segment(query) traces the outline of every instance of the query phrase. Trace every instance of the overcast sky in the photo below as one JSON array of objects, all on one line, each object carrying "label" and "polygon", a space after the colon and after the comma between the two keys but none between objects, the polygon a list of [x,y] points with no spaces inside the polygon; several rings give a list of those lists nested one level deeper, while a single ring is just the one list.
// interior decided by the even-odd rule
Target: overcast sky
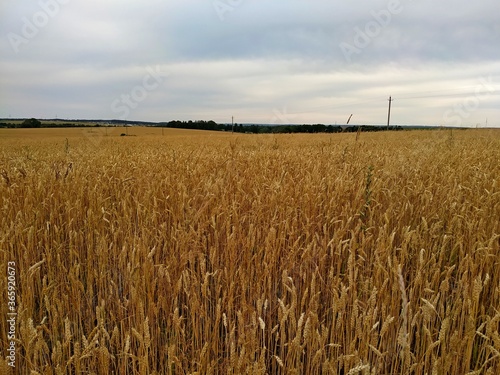
[{"label": "overcast sky", "polygon": [[500,28],[498,0],[379,0],[352,1],[295,0],[2,0],[0,7],[0,117],[119,119],[152,121],[187,120],[214,120],[222,123],[231,121],[231,115],[240,123],[305,123],[344,124],[352,112],[354,124],[386,124],[388,97],[393,96],[391,124],[459,125],[464,126],[500,126]]}]

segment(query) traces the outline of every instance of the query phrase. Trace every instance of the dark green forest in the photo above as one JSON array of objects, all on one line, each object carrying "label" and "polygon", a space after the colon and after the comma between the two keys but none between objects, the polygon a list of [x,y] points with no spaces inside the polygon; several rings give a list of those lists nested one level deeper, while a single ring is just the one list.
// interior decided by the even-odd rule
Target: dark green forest
[{"label": "dark green forest", "polygon": [[236,132],[241,133],[330,133],[353,132],[361,131],[365,132],[370,131],[397,130],[404,130],[399,126],[390,126],[389,129],[385,126],[356,125],[348,126],[339,126],[319,124],[309,125],[305,124],[301,125],[284,125],[244,124],[218,124],[213,121],[172,121],[165,123],[161,123],[156,126],[173,128],[192,129]]}]

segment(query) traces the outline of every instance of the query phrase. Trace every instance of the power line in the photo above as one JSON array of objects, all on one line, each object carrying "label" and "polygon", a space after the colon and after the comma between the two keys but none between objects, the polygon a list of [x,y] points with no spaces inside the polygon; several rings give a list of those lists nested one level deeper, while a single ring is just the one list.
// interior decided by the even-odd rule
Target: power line
[{"label": "power line", "polygon": [[[300,110],[294,111],[294,114],[304,114],[313,113],[318,110],[327,108],[332,109],[338,109],[342,108],[358,106],[369,103],[375,102],[379,102],[384,99],[380,97],[374,97],[366,100],[362,100],[346,102],[336,105],[325,105],[310,107],[304,110]],[[445,92],[452,90],[462,90],[463,88],[458,89],[450,89],[444,90],[426,91],[430,93],[435,92],[435,95],[431,95],[399,96],[398,94],[398,100],[422,99],[426,99],[443,97],[447,97],[451,98],[456,97],[464,97],[468,96],[475,95],[474,91],[470,92],[454,93],[450,93],[446,94]],[[496,96],[500,95],[499,90],[494,92],[489,92],[487,96]],[[390,98],[391,99],[390,104],[394,99]],[[442,94],[437,94],[441,92]],[[390,114],[387,115],[390,117]]]}]

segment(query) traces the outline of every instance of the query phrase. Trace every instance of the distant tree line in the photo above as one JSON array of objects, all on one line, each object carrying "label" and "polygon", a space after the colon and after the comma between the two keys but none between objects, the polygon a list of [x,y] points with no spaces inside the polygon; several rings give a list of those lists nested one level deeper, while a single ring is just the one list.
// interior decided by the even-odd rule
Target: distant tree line
[{"label": "distant tree line", "polygon": [[38,120],[34,118],[30,118],[32,119],[26,119],[22,122],[14,123],[2,122],[1,121],[0,126],[4,128],[38,128],[42,127],[42,123]]},{"label": "distant tree line", "polygon": [[[40,123],[40,126],[34,123],[28,124],[22,123],[0,123],[0,127],[9,128],[69,128],[88,127],[89,125],[78,123],[66,123],[62,122],[54,123]],[[94,127],[100,127],[101,125],[95,123]]]},{"label": "distant tree line", "polygon": [[[373,131],[382,131],[387,130],[387,126],[371,126],[367,125],[355,126],[337,126],[320,124],[308,125],[262,125],[254,124],[250,125],[234,124],[218,124],[213,121],[179,121],[177,120],[164,123],[160,123],[158,126],[173,128],[225,131],[232,131],[240,133],[329,133],[356,132],[360,130],[364,132]],[[390,126],[388,130],[404,130],[399,126]]]},{"label": "distant tree line", "polygon": [[115,127],[135,125],[140,126],[156,126],[157,123],[137,121],[109,120],[71,120],[49,119],[44,119],[43,122],[34,118],[29,119],[14,119],[16,122],[10,122],[13,120],[6,121],[3,119],[0,123],[0,127],[5,128],[71,128],[86,127],[93,126],[91,127],[111,126]]},{"label": "distant tree line", "polygon": [[163,122],[156,126],[159,126],[173,128],[191,129],[208,130],[219,130],[217,131],[231,130],[231,124],[227,130],[227,125],[219,124],[213,121],[191,121],[193,120],[185,121],[181,121],[175,120],[177,121]]},{"label": "distant tree line", "polygon": [[[387,130],[387,126],[352,125],[344,126],[317,124],[309,125],[305,124],[301,125],[272,125],[254,124],[250,125],[236,124],[219,124],[211,120],[207,121],[200,120],[196,121],[181,121],[177,120],[168,122],[154,123],[149,122],[133,121],[111,120],[107,121],[99,120],[76,120],[73,122],[66,122],[54,120],[44,120],[43,123],[37,119],[31,118],[21,122],[11,123],[0,123],[0,127],[15,128],[66,128],[85,127],[92,126],[96,127],[105,126],[124,126],[126,125],[149,126],[203,130],[220,131],[244,133],[331,133],[354,132],[360,131],[365,132],[382,131]],[[399,126],[390,126],[388,130],[404,130]]]}]

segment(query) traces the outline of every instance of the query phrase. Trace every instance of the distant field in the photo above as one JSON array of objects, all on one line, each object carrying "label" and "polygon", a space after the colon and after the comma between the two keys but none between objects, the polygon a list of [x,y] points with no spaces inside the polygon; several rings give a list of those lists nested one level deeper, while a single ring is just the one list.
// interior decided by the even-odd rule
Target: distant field
[{"label": "distant field", "polygon": [[[449,130],[307,135],[258,135],[133,127],[79,129],[0,129],[0,271],[15,269],[16,299],[16,373],[29,374],[385,374],[500,374],[500,130]],[[7,303],[0,304],[0,373],[10,373],[5,354],[10,345]],[[0,275],[0,294],[7,296],[8,273]]]}]

